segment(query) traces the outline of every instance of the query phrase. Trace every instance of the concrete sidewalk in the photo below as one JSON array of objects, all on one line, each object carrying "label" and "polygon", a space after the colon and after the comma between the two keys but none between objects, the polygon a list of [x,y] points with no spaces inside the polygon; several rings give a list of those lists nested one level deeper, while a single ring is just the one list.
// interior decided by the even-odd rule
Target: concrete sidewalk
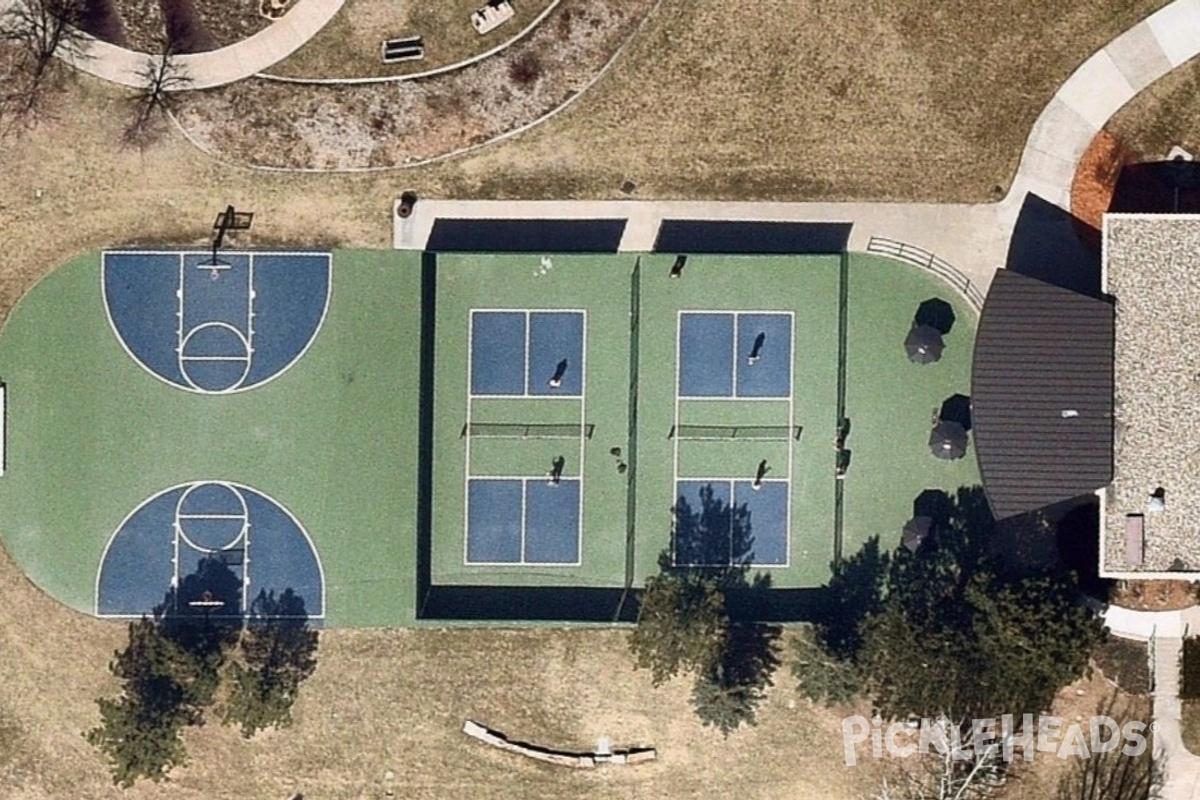
[{"label": "concrete sidewalk", "polygon": [[1078,162],[1095,136],[1113,115],[1139,92],[1161,77],[1200,53],[1200,0],[1175,0],[1119,36],[1083,63],[1059,89],[1037,120],[1027,141],[1016,176],[1004,201],[1005,215],[1014,218],[1027,193],[1034,193],[1065,210],[1069,210],[1071,184]]},{"label": "concrete sidewalk", "polygon": [[1153,715],[1157,728],[1154,735],[1155,751],[1164,765],[1165,780],[1161,796],[1162,800],[1200,800],[1200,758],[1187,750],[1183,743],[1181,731],[1182,703],[1178,695],[1183,637],[1200,633],[1200,607],[1194,606],[1183,610],[1158,612],[1138,611],[1109,605],[1102,614],[1106,625],[1114,636],[1145,642],[1152,641],[1154,674]]},{"label": "concrete sidewalk", "polygon": [[871,236],[884,237],[914,245],[937,255],[960,271],[985,295],[996,269],[1003,266],[1007,250],[1009,232],[999,222],[996,205],[867,203],[775,203],[700,201],[478,201],[421,199],[408,219],[395,218],[394,245],[397,249],[424,249],[437,218],[480,219],[626,219],[627,224],[619,250],[623,252],[652,252],[663,220],[783,221],[790,222],[852,222],[849,250],[865,251]]},{"label": "concrete sidewalk", "polygon": [[[250,37],[215,51],[182,55],[176,58],[182,72],[191,82],[181,89],[187,90],[213,88],[247,78],[282,60],[301,47],[329,22],[342,7],[346,0],[297,0],[292,8],[279,20]],[[143,72],[157,60],[155,56],[122,48],[87,36],[85,45],[79,53],[64,54],[61,58],[76,69],[102,79],[131,87],[141,87],[146,83]],[[14,4],[18,0],[0,0],[0,12]]]}]

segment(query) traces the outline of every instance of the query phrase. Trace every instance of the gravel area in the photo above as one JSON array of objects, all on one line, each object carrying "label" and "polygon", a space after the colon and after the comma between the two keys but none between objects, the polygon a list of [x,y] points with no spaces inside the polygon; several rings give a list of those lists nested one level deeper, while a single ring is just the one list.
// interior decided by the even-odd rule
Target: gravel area
[{"label": "gravel area", "polygon": [[[1107,542],[1104,562],[1108,571],[1200,571],[1200,271],[1196,266],[1200,247],[1200,220],[1165,217],[1131,218],[1109,217],[1107,240],[1107,291],[1116,297],[1114,480],[1107,494]],[[1125,515],[1145,512],[1145,565],[1138,569],[1127,566],[1124,556]],[[1165,510],[1147,514],[1148,498],[1161,486],[1165,491]]]},{"label": "gravel area", "polygon": [[[349,86],[307,86],[252,79],[215,90],[185,96],[177,116],[183,127],[202,147],[231,162],[277,167],[335,169],[401,166],[476,145],[538,119],[582,90],[630,35],[654,5],[656,0],[616,0],[602,5],[585,0],[567,0],[526,39],[493,58],[447,74],[420,80]],[[555,17],[570,15],[568,36]]]}]

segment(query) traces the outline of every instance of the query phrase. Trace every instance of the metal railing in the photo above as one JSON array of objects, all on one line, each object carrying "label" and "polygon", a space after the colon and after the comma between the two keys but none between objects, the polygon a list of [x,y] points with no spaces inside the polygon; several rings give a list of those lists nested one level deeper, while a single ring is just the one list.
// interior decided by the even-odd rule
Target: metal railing
[{"label": "metal railing", "polygon": [[974,284],[957,268],[930,252],[919,247],[888,238],[871,236],[866,251],[889,256],[929,271],[941,278],[958,290],[977,311],[981,311],[985,297]]}]

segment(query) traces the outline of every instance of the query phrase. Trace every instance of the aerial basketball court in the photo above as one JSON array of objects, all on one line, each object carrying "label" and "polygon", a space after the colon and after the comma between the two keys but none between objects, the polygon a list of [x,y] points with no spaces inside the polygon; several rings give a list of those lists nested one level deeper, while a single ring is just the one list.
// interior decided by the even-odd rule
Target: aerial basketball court
[{"label": "aerial basketball court", "polygon": [[301,356],[318,334],[326,315],[330,295],[331,255],[322,253],[221,253],[219,259],[204,251],[120,251],[103,253],[101,276],[104,301],[110,324],[128,354],[152,375],[181,388],[205,394],[225,394],[247,390],[280,376]]}]

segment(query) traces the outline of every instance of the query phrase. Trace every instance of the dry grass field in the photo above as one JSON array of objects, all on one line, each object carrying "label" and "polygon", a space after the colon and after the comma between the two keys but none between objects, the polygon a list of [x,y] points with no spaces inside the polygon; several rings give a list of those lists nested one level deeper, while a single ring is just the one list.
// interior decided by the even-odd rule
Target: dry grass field
[{"label": "dry grass field", "polygon": [[[569,112],[534,132],[472,157],[417,171],[360,176],[264,174],[215,164],[175,137],[143,154],[119,148],[122,94],[82,77],[57,103],[57,117],[21,140],[0,142],[0,231],[0,309],[6,309],[49,269],[82,251],[121,243],[202,242],[215,211],[231,202],[258,213],[255,232],[237,244],[390,246],[391,199],[406,188],[431,196],[524,197],[611,197],[628,178],[640,197],[982,201],[1008,184],[1030,124],[1058,83],[1089,53],[1163,0],[1065,0],[1061,3],[995,2],[969,15],[930,0],[867,4],[833,0],[803,7],[779,0],[747,4],[669,0],[626,61]],[[792,681],[782,670],[758,728],[723,741],[693,720],[684,683],[652,691],[645,676],[630,671],[621,633],[608,631],[333,631],[323,634],[319,669],[304,692],[295,728],[247,742],[215,725],[187,735],[192,761],[168,786],[141,785],[125,794],[110,787],[101,761],[79,734],[96,720],[94,698],[115,688],[104,667],[124,630],[68,612],[32,587],[0,551],[0,794],[4,798],[285,798],[302,791],[309,800],[378,798],[390,787],[398,797],[547,797],[653,798],[733,795],[750,798],[855,798],[874,781],[876,765],[844,771],[835,716],[792,704]],[[457,732],[466,717],[550,745],[588,747],[600,736],[661,748],[662,762],[634,770],[565,774],[488,751]],[[1115,123],[1129,139],[1194,132],[1196,72],[1190,67],[1132,103]],[[1045,798],[1051,779],[1037,772],[1009,789],[1010,800]],[[1100,689],[1089,684],[1078,702],[1071,690],[1062,699],[1089,714]]]},{"label": "dry grass field", "polygon": [[1180,145],[1194,154],[1200,154],[1200,61],[1193,60],[1166,76],[1138,95],[1112,118],[1106,128],[1126,146],[1149,160],[1164,158],[1171,146]]},{"label": "dry grass field", "polygon": [[1031,125],[1057,87],[1079,63],[1121,31],[1162,5],[1166,0],[1115,0],[1032,3],[1025,0],[994,0],[967,13],[937,0],[898,0],[884,4],[837,0],[799,5],[788,0],[762,0],[751,5],[711,0],[668,0],[608,78],[562,116],[509,144],[437,172],[457,195],[520,197],[616,196],[624,179],[636,183],[638,197],[813,200],[988,201],[1006,190]]},{"label": "dry grass field", "polygon": [[[123,644],[123,626],[88,619],[62,609],[28,584],[8,558],[0,552],[0,644],[5,654],[0,691],[0,795],[9,800],[79,798],[284,800],[297,791],[314,800],[374,800],[390,789],[402,798],[672,798],[732,795],[748,798],[855,798],[877,779],[878,763],[842,768],[839,723],[831,712],[812,710],[791,692],[792,680],[783,674],[760,716],[760,726],[724,739],[699,725],[689,709],[686,680],[653,691],[645,674],[632,672],[621,631],[484,630],[330,631],[322,634],[318,670],[303,689],[293,728],[243,741],[234,730],[211,724],[185,733],[191,763],[174,771],[168,784],[140,783],[124,793],[110,785],[103,762],[79,734],[96,721],[94,697],[116,690],[104,667],[113,650]],[[475,719],[515,737],[563,748],[591,749],[602,735],[620,745],[651,745],[660,748],[660,761],[645,766],[578,772],[548,767],[488,748],[459,733],[464,719]]]}]

